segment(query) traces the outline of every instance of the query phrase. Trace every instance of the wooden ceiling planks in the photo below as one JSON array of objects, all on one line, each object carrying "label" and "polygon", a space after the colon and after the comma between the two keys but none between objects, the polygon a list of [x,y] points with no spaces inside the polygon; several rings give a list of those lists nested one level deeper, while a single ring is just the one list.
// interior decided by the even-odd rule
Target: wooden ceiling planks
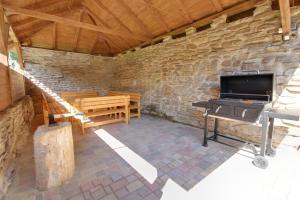
[{"label": "wooden ceiling planks", "polygon": [[[37,47],[80,52],[95,54],[110,55],[122,52],[131,48],[156,41],[168,34],[176,34],[191,26],[198,27],[210,23],[214,18],[226,13],[229,11],[236,14],[243,11],[258,0],[175,0],[173,1],[165,0],[61,0],[1,0],[5,6],[6,15],[21,43],[27,43]],[[79,15],[79,10],[85,10],[81,17]],[[66,22],[60,22],[61,18],[55,16],[62,16]],[[239,6],[244,3],[247,6]]]}]

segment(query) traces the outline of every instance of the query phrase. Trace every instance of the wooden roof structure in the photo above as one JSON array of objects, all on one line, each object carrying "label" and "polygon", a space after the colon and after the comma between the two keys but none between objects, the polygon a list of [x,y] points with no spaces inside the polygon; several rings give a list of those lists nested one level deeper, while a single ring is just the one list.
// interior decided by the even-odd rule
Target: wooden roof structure
[{"label": "wooden roof structure", "polygon": [[[29,46],[41,48],[87,53],[92,54],[109,55],[113,55],[136,47],[150,44],[162,39],[165,35],[174,35],[182,33],[186,28],[193,27],[197,28],[208,25],[212,22],[213,19],[224,14],[231,16],[252,9],[259,0],[2,0],[2,6],[5,12],[6,17],[15,35],[15,40],[18,40],[22,46]],[[282,15],[284,31],[289,32],[290,20],[290,15],[284,11]],[[289,8],[288,0],[279,0],[283,6]],[[293,3],[297,0],[290,0]]]}]

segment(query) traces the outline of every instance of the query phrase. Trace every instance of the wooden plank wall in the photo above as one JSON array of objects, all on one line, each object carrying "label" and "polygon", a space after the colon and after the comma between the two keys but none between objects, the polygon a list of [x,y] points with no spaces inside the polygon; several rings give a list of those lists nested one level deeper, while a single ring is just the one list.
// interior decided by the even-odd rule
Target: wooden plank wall
[{"label": "wooden plank wall", "polygon": [[0,98],[0,111],[4,110],[5,109],[9,106],[10,106],[12,101],[11,97],[10,84],[9,71],[8,67],[2,64],[0,64],[0,92],[1,90]]},{"label": "wooden plank wall", "polygon": [[22,72],[24,69],[22,58],[21,50],[19,45],[18,43],[14,43],[16,44],[10,49],[8,50],[16,52],[18,57],[18,62],[20,66],[20,72],[18,72],[14,70],[10,70],[10,75],[11,91],[12,101],[13,103],[25,96],[25,82],[24,77],[22,74]]},{"label": "wooden plank wall", "polygon": [[8,32],[8,28],[4,18],[4,12],[0,2],[0,111],[4,110],[6,108],[10,105],[11,105],[11,98],[10,81],[8,64],[7,55]]}]

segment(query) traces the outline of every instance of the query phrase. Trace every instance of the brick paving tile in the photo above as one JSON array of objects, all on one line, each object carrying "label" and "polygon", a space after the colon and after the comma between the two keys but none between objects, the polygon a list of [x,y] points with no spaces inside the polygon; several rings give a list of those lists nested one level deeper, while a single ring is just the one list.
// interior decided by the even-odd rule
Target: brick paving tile
[{"label": "brick paving tile", "polygon": [[86,182],[81,184],[80,187],[81,191],[84,192],[89,190],[94,187],[92,183],[89,181]]},{"label": "brick paving tile", "polygon": [[92,180],[92,184],[95,186],[101,185],[102,182],[100,178],[95,178],[97,179]]},{"label": "brick paving tile", "polygon": [[148,188],[145,186],[142,187],[137,190],[137,192],[141,197],[145,197],[151,193],[152,191]]},{"label": "brick paving tile", "polygon": [[93,198],[90,192],[88,191],[84,191],[86,192],[83,192],[84,199],[87,200],[93,200]]},{"label": "brick paving tile", "polygon": [[104,186],[110,185],[112,182],[112,180],[110,178],[106,177],[105,177],[101,179],[101,184]]},{"label": "brick paving tile", "polygon": [[108,194],[112,193],[112,189],[108,186],[105,186],[104,189],[107,194]]},{"label": "brick paving tile", "polygon": [[159,200],[160,198],[155,195],[152,193],[145,198],[142,200]]},{"label": "brick paving tile", "polygon": [[127,185],[128,183],[126,179],[122,179],[118,181],[111,184],[110,187],[111,187],[113,191],[115,191]]},{"label": "brick paving tile", "polygon": [[106,196],[102,198],[100,199],[102,200],[117,200],[117,199],[114,194],[111,194]]},{"label": "brick paving tile", "polygon": [[124,187],[116,191],[115,192],[116,195],[119,199],[129,194],[129,191],[125,188],[127,187]]},{"label": "brick paving tile", "polygon": [[115,182],[123,178],[123,176],[121,174],[114,172],[111,174],[111,180],[112,178],[113,182]]},{"label": "brick paving tile", "polygon": [[81,193],[81,192],[80,188],[76,182],[75,183],[71,183],[63,186],[62,191],[63,192],[61,192],[64,198],[67,199],[80,193]]},{"label": "brick paving tile", "polygon": [[131,182],[137,180],[137,177],[136,176],[132,174],[133,175],[130,175],[127,177],[126,178],[128,182]]},{"label": "brick paving tile", "polygon": [[160,198],[162,196],[162,192],[161,189],[158,189],[154,191],[154,194],[158,197]]},{"label": "brick paving tile", "polygon": [[137,180],[127,185],[127,188],[129,192],[132,192],[145,185],[139,180]]},{"label": "brick paving tile", "polygon": [[67,200],[84,200],[84,197],[80,194],[77,195],[72,197]]},{"label": "brick paving tile", "polygon": [[101,198],[106,195],[106,194],[102,186],[97,186],[97,187],[90,190],[91,193],[93,198],[97,200]]},{"label": "brick paving tile", "polygon": [[160,186],[156,183],[151,184],[149,183],[145,183],[146,187],[147,187],[152,191],[156,191],[154,190],[160,189]]},{"label": "brick paving tile", "polygon": [[133,192],[128,195],[122,198],[122,200],[140,200],[144,199],[135,192]]}]

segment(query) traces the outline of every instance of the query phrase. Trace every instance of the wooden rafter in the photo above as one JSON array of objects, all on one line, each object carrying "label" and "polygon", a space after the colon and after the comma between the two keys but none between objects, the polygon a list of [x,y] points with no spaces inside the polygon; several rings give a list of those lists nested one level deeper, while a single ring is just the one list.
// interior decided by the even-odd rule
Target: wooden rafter
[{"label": "wooden rafter", "polygon": [[[112,10],[107,7],[102,3],[100,1],[94,0],[85,0],[86,5],[87,4],[94,5],[96,6],[98,10],[103,10],[109,14],[109,15],[113,17],[113,18],[125,32],[130,35],[130,34],[134,34],[128,27],[128,26],[117,17]],[[137,38],[139,37],[134,38],[140,41],[144,41],[149,39],[149,37],[142,35],[144,36]]]},{"label": "wooden rafter", "polygon": [[124,1],[125,0],[118,0],[118,1],[126,10],[128,14],[130,14],[140,28],[146,33],[148,37],[152,38],[153,36],[151,32],[147,26],[139,17]]},{"label": "wooden rafter", "polygon": [[[97,13],[99,11],[97,7],[92,7],[91,8],[92,4],[87,4],[84,2],[82,2],[82,3],[86,9],[89,16],[90,16],[91,20],[95,22],[95,25],[102,26],[108,28],[112,28],[110,24],[104,20],[100,18],[101,17],[93,13]],[[121,41],[127,48],[131,46],[128,42],[131,41],[139,41],[137,40],[132,40],[122,37],[123,36],[118,36],[106,35],[106,39],[107,37],[110,42],[110,40],[113,41],[116,39]],[[118,29],[119,32],[127,31],[123,29]],[[118,49],[122,49],[119,45],[115,45],[118,46]],[[102,36],[105,34],[99,34]]]},{"label": "wooden rafter", "polygon": [[166,32],[170,32],[171,30],[171,29],[165,21],[159,11],[158,13],[158,10],[154,9],[153,10],[152,2],[149,0],[141,0],[145,2],[147,7],[150,11],[153,17],[155,17],[160,24],[161,22],[161,24],[165,30]]},{"label": "wooden rafter", "polygon": [[[98,43],[98,39],[101,38],[102,40],[106,40],[111,44],[118,50],[116,51],[121,51],[122,49],[120,46],[115,43],[113,39],[110,39],[110,37],[106,35],[99,33],[98,38],[97,36],[97,41]],[[108,27],[108,25],[98,17],[96,16],[92,13],[91,14],[87,8],[88,15],[95,25],[99,25],[98,23],[100,22],[102,26]]]},{"label": "wooden rafter", "polygon": [[54,22],[65,25],[75,27],[79,27],[85,29],[108,34],[115,35],[121,35],[125,37],[132,38],[137,38],[142,40],[146,40],[148,39],[140,35],[134,34],[126,34],[118,32],[114,30],[96,26],[91,24],[80,22],[73,20],[57,16],[44,13],[32,10],[20,8],[15,6],[3,5],[3,7],[6,11],[27,16],[41,19]]},{"label": "wooden rafter", "polygon": [[193,21],[193,20],[187,9],[186,5],[184,4],[183,0],[175,0],[178,5],[179,8],[181,12],[185,18],[188,23],[192,23]]},{"label": "wooden rafter", "polygon": [[221,12],[223,10],[223,6],[221,2],[219,1],[221,0],[210,0],[212,4],[213,4],[216,9],[217,12]]},{"label": "wooden rafter", "polygon": [[[80,27],[77,27],[74,37],[73,48],[73,49],[75,52],[78,45],[79,38],[81,29]],[[85,10],[80,10],[79,21],[80,22],[82,21],[84,13],[85,13]]]},{"label": "wooden rafter", "polygon": [[290,4],[289,0],[279,0],[280,11],[281,15],[281,21],[283,33],[285,35],[291,32],[291,17],[290,8]]},{"label": "wooden rafter", "polygon": [[52,48],[55,49],[56,49],[57,37],[57,23],[53,23],[52,38]]},{"label": "wooden rafter", "polygon": [[162,9],[151,4],[150,5],[146,2],[142,0],[132,0],[135,1],[137,3],[143,4],[145,6],[151,6],[152,8],[153,9],[154,9],[161,13],[166,15],[169,14],[168,12]]}]

